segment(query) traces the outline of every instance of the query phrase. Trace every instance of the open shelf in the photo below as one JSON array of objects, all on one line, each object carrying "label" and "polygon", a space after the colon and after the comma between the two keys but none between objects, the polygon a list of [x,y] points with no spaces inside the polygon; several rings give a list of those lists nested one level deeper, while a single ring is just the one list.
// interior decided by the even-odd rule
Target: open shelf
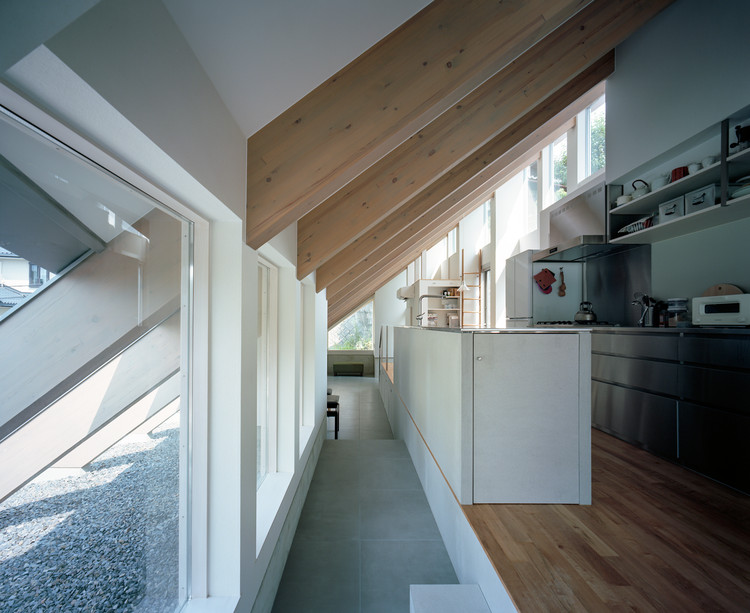
[{"label": "open shelf", "polygon": [[[721,163],[717,162],[709,166],[674,182],[657,189],[629,202],[611,209],[609,214],[626,215],[646,215],[654,212],[661,204],[686,193],[720,181]],[[750,171],[750,157],[748,157],[748,167]],[[744,150],[741,154],[747,153]]]},{"label": "open shelf", "polygon": [[750,194],[736,199],[729,200],[726,206],[717,205],[685,216],[679,217],[667,222],[626,235],[613,238],[609,242],[619,244],[650,244],[708,228],[739,220],[750,216]]}]

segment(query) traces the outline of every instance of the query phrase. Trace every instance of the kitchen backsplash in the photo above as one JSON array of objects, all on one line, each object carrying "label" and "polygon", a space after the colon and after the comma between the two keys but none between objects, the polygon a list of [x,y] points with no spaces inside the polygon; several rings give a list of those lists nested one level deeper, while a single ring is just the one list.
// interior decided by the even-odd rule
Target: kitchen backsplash
[{"label": "kitchen backsplash", "polygon": [[586,263],[586,297],[592,304],[598,320],[626,326],[636,326],[641,313],[639,308],[631,304],[634,292],[641,292],[651,295],[652,278],[651,263],[651,247],[647,244],[629,250],[590,260]]},{"label": "kitchen backsplash", "polygon": [[750,219],[745,219],[740,221],[719,226],[657,243],[652,246],[652,275],[654,296],[667,298],[700,296],[707,288],[720,283],[729,283],[739,286],[745,293],[750,293],[750,247],[747,240],[750,235]]}]

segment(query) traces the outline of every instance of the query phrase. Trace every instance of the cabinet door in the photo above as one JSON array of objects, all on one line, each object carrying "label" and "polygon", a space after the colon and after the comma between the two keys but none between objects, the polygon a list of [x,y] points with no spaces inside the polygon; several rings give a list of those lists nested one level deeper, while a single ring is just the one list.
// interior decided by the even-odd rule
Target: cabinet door
[{"label": "cabinet door", "polygon": [[579,445],[581,439],[579,429],[579,340],[576,334],[476,334],[474,340],[474,503],[577,503],[579,499]]},{"label": "cabinet door", "polygon": [[598,354],[593,354],[592,359],[592,378],[598,380],[641,389],[646,391],[673,396],[678,396],[678,373],[679,365],[675,363],[664,362]]},{"label": "cabinet door", "polygon": [[592,381],[592,425],[631,443],[670,459],[677,459],[677,404],[675,400],[653,394],[600,382]]},{"label": "cabinet door", "polygon": [[750,416],[681,401],[679,411],[680,460],[686,466],[726,484],[750,494],[750,430]]}]

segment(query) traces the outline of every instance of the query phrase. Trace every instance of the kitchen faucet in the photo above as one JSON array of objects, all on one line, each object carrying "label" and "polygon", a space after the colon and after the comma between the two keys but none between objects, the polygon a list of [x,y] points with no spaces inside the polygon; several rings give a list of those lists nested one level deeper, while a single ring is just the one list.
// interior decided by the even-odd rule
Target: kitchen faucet
[{"label": "kitchen faucet", "polygon": [[441,299],[445,297],[442,294],[440,295],[424,294],[419,296],[418,301],[418,310],[419,314],[416,316],[416,320],[420,322],[420,325],[423,318],[422,309],[421,305],[424,298],[439,298]]},{"label": "kitchen faucet", "polygon": [[647,295],[637,291],[634,295],[634,298],[631,303],[632,305],[641,306],[642,310],[640,318],[637,324],[641,327],[646,327],[646,317],[650,307],[654,304],[654,300]]}]

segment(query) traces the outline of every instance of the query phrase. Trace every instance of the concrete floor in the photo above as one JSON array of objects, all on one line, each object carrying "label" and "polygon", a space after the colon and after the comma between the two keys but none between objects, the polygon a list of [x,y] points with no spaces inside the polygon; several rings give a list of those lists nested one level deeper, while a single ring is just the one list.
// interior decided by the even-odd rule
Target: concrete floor
[{"label": "concrete floor", "polygon": [[459,583],[429,507],[422,487],[403,441],[394,440],[379,394],[376,378],[337,377],[329,379],[329,385],[340,398],[340,431],[338,440],[333,440],[332,422],[315,471],[273,607],[273,613],[330,613],[407,613],[409,609],[409,585]]}]

